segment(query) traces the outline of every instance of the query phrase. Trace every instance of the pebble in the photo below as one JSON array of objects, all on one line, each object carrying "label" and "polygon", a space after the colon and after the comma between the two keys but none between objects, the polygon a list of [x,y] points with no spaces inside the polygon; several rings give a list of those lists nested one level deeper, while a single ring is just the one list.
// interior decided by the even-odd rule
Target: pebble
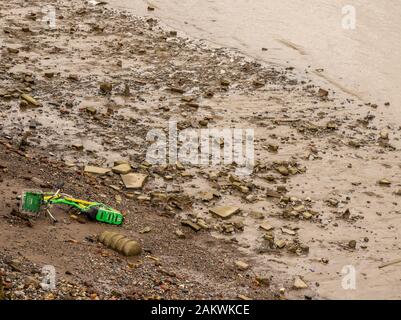
[{"label": "pebble", "polygon": [[297,277],[294,282],[293,286],[294,288],[299,290],[308,288],[308,286],[301,278]]}]

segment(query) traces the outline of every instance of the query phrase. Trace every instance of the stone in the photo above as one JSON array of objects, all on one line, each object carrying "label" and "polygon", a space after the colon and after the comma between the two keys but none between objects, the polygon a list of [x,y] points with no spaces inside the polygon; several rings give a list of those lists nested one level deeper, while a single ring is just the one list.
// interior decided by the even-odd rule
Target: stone
[{"label": "stone", "polygon": [[298,169],[294,167],[290,166],[288,168],[288,172],[292,175],[294,175],[298,173]]},{"label": "stone", "polygon": [[289,171],[286,167],[282,166],[279,166],[276,170],[281,174],[285,176],[288,176],[289,175]]},{"label": "stone", "polygon": [[53,78],[54,76],[54,72],[45,72],[44,75],[46,78]]},{"label": "stone", "polygon": [[214,181],[217,180],[220,175],[220,173],[216,171],[212,171],[214,172],[209,173],[209,175],[208,175],[210,180]]},{"label": "stone", "polygon": [[334,121],[330,121],[326,123],[326,128],[330,130],[337,130],[338,128],[338,126],[336,122]]},{"label": "stone", "polygon": [[128,173],[130,174],[121,175],[121,177],[126,188],[129,189],[138,189],[142,188],[148,176],[144,174],[138,173]]},{"label": "stone", "polygon": [[283,227],[281,229],[282,233],[287,234],[292,236],[296,235],[296,232],[290,229]]},{"label": "stone", "polygon": [[277,152],[279,148],[279,145],[273,144],[269,144],[268,146],[268,150],[272,152]]},{"label": "stone", "polygon": [[249,265],[246,263],[242,261],[239,260],[235,262],[235,265],[239,270],[244,271],[248,269],[249,269]]},{"label": "stone", "polygon": [[198,219],[197,222],[197,223],[201,228],[206,229],[206,230],[210,228],[208,224],[202,219]]},{"label": "stone", "polygon": [[266,223],[262,223],[260,226],[260,228],[266,231],[270,231],[274,229],[274,226],[270,225],[269,223],[265,222]]},{"label": "stone", "polygon": [[350,240],[348,244],[348,247],[352,249],[355,249],[356,247],[357,242],[354,240]]},{"label": "stone", "polygon": [[137,200],[142,201],[151,201],[151,197],[150,197],[146,195],[141,195],[137,197]]},{"label": "stone", "polygon": [[151,228],[147,226],[148,227],[146,227],[140,231],[138,232],[141,234],[149,233],[153,230]]},{"label": "stone", "polygon": [[176,231],[174,232],[176,236],[180,239],[185,239],[186,237],[185,235],[181,230],[177,229],[178,230],[174,230]]},{"label": "stone", "polygon": [[327,90],[320,88],[318,91],[317,95],[322,98],[328,97],[329,92]]},{"label": "stone", "polygon": [[79,81],[79,76],[76,74],[69,74],[68,77],[69,80],[75,81]]},{"label": "stone", "polygon": [[230,81],[227,79],[221,79],[220,84],[223,86],[229,86],[230,85]]},{"label": "stone", "polygon": [[86,112],[87,112],[93,115],[97,113],[97,111],[95,107],[88,106],[87,108],[86,106]]},{"label": "stone", "polygon": [[19,49],[15,48],[7,47],[7,51],[10,53],[14,54],[18,54],[19,53]]},{"label": "stone", "polygon": [[112,170],[114,173],[119,174],[124,174],[124,175],[129,173],[132,169],[130,164],[124,163],[113,167]]},{"label": "stone", "polygon": [[286,245],[286,241],[281,239],[275,239],[274,242],[275,246],[280,249],[284,248]]},{"label": "stone", "polygon": [[111,172],[111,170],[107,168],[105,168],[93,166],[87,165],[89,166],[85,166],[84,171],[86,173],[94,174],[99,175],[104,175],[110,172]]},{"label": "stone", "polygon": [[384,178],[384,179],[379,180],[378,183],[383,186],[389,186],[391,185],[391,181],[388,181],[390,180]]},{"label": "stone", "polygon": [[35,99],[29,95],[25,94],[23,94],[21,95],[21,99],[22,99],[28,103],[29,104],[35,107],[39,107],[40,105],[40,103]]},{"label": "stone", "polygon": [[389,132],[386,130],[382,130],[380,133],[380,139],[385,140],[389,140]]},{"label": "stone", "polygon": [[221,207],[217,207],[210,209],[210,212],[222,218],[223,219],[227,219],[229,218],[240,211],[240,208],[231,206],[223,206]]},{"label": "stone", "polygon": [[132,193],[126,193],[125,195],[127,199],[134,199],[135,195]]},{"label": "stone", "polygon": [[107,94],[111,93],[111,92],[113,88],[112,84],[108,82],[104,82],[100,84],[100,91],[105,94]]},{"label": "stone", "polygon": [[245,193],[249,193],[250,191],[248,187],[244,186],[239,186],[238,189],[240,192]]},{"label": "stone", "polygon": [[31,276],[29,276],[25,278],[25,286],[27,287],[32,286],[34,288],[39,288],[40,286],[40,281],[35,278]]},{"label": "stone", "polygon": [[197,232],[201,230],[201,227],[197,224],[189,220],[182,220],[181,223],[183,226],[187,226],[191,228],[195,231]]},{"label": "stone", "polygon": [[299,277],[297,277],[294,282],[293,288],[294,286],[294,288],[299,290],[308,288],[308,285]]},{"label": "stone", "polygon": [[125,160],[116,160],[118,161],[114,161],[114,166],[118,166],[122,164],[129,164],[129,162]]},{"label": "stone", "polygon": [[183,88],[175,87],[169,87],[168,89],[172,92],[174,93],[183,94],[185,93],[185,90]]},{"label": "stone", "polygon": [[73,143],[72,146],[72,148],[77,149],[75,150],[82,151],[84,149],[84,145],[81,143]]}]

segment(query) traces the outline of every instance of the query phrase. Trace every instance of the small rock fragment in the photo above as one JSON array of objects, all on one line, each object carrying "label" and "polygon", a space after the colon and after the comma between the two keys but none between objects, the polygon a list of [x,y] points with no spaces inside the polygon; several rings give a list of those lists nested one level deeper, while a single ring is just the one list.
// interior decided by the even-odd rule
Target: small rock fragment
[{"label": "small rock fragment", "polygon": [[270,225],[270,224],[266,222],[262,224],[261,223],[260,228],[266,231],[270,231],[274,229],[274,226]]},{"label": "small rock fragment", "polygon": [[107,82],[104,82],[100,84],[100,91],[105,94],[107,94],[111,93],[113,87],[111,83]]},{"label": "small rock fragment", "polygon": [[385,186],[389,186],[391,185],[391,181],[388,181],[390,180],[383,178],[385,179],[382,179],[378,181],[379,185]]},{"label": "small rock fragment", "polygon": [[223,219],[227,219],[229,218],[240,211],[240,208],[231,206],[224,206],[222,207],[217,207],[210,209],[210,212],[222,218]]},{"label": "small rock fragment", "polygon": [[117,174],[128,174],[131,170],[132,169],[130,165],[126,163],[125,163],[118,165],[112,168],[112,171]]},{"label": "small rock fragment", "polygon": [[178,229],[174,232],[176,236],[180,239],[184,239],[186,238],[185,234],[180,230]]},{"label": "small rock fragment", "polygon": [[153,230],[148,226],[146,227],[140,231],[138,232],[142,234],[149,233]]},{"label": "small rock fragment", "polygon": [[320,88],[319,89],[317,95],[322,98],[328,97],[329,92],[327,90]]},{"label": "small rock fragment", "polygon": [[39,107],[40,105],[40,103],[35,99],[29,95],[25,94],[23,94],[22,93],[21,98],[31,105],[35,107]]},{"label": "small rock fragment", "polygon": [[349,248],[354,249],[356,248],[356,244],[357,244],[356,240],[351,240],[350,242],[349,240],[348,246]]},{"label": "small rock fragment", "polygon": [[299,289],[299,290],[308,288],[308,285],[299,277],[297,277],[294,282],[293,288],[294,287],[295,289]]},{"label": "small rock fragment", "polygon": [[290,229],[283,227],[281,229],[282,233],[284,233],[292,236],[296,235],[296,232]]},{"label": "small rock fragment", "polygon": [[201,230],[201,227],[197,224],[189,220],[182,220],[181,223],[183,226],[187,226],[191,228],[195,231],[197,232]]},{"label": "small rock fragment", "polygon": [[248,269],[249,269],[249,264],[246,263],[242,261],[239,260],[235,262],[235,265],[239,270],[244,271]]}]

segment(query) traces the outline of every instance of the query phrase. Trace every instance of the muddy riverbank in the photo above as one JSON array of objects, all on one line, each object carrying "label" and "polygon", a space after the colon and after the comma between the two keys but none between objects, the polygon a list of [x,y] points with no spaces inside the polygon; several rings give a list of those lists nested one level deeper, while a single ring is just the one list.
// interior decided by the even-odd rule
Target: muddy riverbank
[{"label": "muddy riverbank", "polygon": [[[294,66],[301,73],[305,73],[317,83],[321,82],[333,88],[340,94],[346,94],[362,101],[380,104],[391,102],[382,112],[389,122],[400,123],[401,119],[399,110],[401,103],[401,68],[398,62],[401,55],[401,40],[399,35],[401,8],[400,2],[395,0],[383,0],[367,2],[360,0],[344,0],[310,0],[306,6],[303,0],[275,0],[271,1],[257,0],[251,2],[246,0],[201,1],[189,0],[180,1],[160,0],[147,1],[143,0],[109,0],[110,5],[129,10],[134,13],[160,18],[162,22],[192,37],[201,38],[219,45],[233,48],[262,62],[284,66]],[[348,11],[343,12],[343,6],[352,6],[355,10],[355,29],[344,29],[342,23]],[[147,11],[149,4],[155,7],[154,11]]]}]

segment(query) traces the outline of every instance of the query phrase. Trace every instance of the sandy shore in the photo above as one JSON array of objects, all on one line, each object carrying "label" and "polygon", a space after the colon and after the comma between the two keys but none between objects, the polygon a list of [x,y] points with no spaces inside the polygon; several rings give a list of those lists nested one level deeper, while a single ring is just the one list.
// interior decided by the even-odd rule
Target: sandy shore
[{"label": "sandy shore", "polygon": [[[42,298],[23,281],[26,274],[46,264],[55,265],[60,277],[73,283],[81,298],[246,298],[261,299],[280,298],[280,288],[285,288],[285,298],[400,298],[399,264],[379,269],[380,264],[399,258],[400,211],[398,203],[400,191],[399,132],[382,114],[384,105],[365,104],[331,87],[322,87],[292,66],[263,65],[237,52],[184,36],[159,24],[157,19],[136,17],[132,13],[101,6],[91,6],[82,1],[54,1],[56,28],[52,29],[42,23],[44,1],[11,1],[1,8],[0,116],[1,138],[8,148],[2,147],[0,191],[3,199],[0,225],[1,270],[8,298]],[[177,120],[179,129],[191,128],[197,130],[208,128],[255,129],[255,168],[249,177],[236,176],[236,165],[220,166],[150,165],[145,161],[149,145],[145,135],[152,129],[168,130],[169,119]],[[55,212],[62,222],[52,226],[43,217],[28,224],[12,214],[18,203],[17,195],[27,188],[51,189],[65,179],[67,192],[83,198],[92,197],[115,206],[126,214],[127,222],[120,230],[141,242],[146,250],[138,259],[128,260],[96,243],[96,234],[111,227],[88,222],[83,224],[69,218],[69,214],[61,209]],[[142,189],[133,192],[126,189],[118,173],[99,176],[83,172],[86,164],[110,169],[117,160],[131,164],[133,172],[145,174],[148,178]],[[343,268],[353,266],[356,272],[356,286],[353,291],[343,287]],[[240,209],[231,219],[223,220],[209,211],[221,206],[230,206]],[[118,275],[107,280],[91,275],[103,268],[118,270]],[[304,290],[294,288],[294,281],[300,277],[307,286]],[[36,106],[20,97],[23,92],[39,102]],[[181,224],[189,220],[201,229],[197,232]],[[61,289],[52,298],[71,297]],[[186,235],[184,240],[176,236],[177,228]],[[41,274],[33,273],[37,282]],[[248,267],[239,267],[238,260]]]}]

